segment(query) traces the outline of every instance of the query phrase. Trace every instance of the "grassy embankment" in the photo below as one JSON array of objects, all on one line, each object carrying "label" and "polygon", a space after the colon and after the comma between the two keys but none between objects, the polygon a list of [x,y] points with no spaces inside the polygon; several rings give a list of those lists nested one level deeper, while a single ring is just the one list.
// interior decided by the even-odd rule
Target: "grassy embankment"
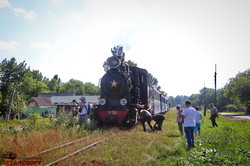
[{"label": "grassy embankment", "polygon": [[[33,128],[22,132],[6,132],[0,131],[0,152],[5,152],[9,151],[15,153],[19,157],[26,157],[44,150],[84,136],[91,136],[87,143],[106,138],[106,141],[67,160],[62,165],[79,165],[80,162],[83,165],[117,165],[126,166],[130,165],[134,166],[141,165],[197,165],[250,165],[250,121],[234,121],[228,120],[224,117],[220,116],[217,120],[219,127],[212,128],[211,123],[208,116],[203,118],[201,127],[202,129],[201,136],[195,136],[195,148],[188,151],[186,150],[187,146],[185,137],[180,137],[175,120],[176,114],[176,110],[171,110],[165,114],[166,119],[163,125],[163,131],[151,132],[143,132],[141,125],[137,125],[134,129],[121,131],[117,129],[86,131],[78,126],[68,127],[70,122],[64,122],[55,124],[48,120],[41,119],[33,124],[35,121],[29,121],[17,122],[23,125],[28,123],[33,125]],[[57,156],[66,154],[74,150],[66,147],[65,150],[47,154],[42,158],[43,164],[49,162],[58,157]],[[86,142],[77,144],[75,148],[83,147]]]}]

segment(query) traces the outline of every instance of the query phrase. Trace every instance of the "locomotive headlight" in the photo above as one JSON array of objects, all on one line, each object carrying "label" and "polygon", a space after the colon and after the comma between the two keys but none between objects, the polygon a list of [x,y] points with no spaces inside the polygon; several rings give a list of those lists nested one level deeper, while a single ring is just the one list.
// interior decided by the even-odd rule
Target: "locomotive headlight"
[{"label": "locomotive headlight", "polygon": [[127,104],[127,100],[124,98],[120,100],[120,104],[124,106],[125,105]]},{"label": "locomotive headlight", "polygon": [[113,56],[107,59],[107,65],[111,68],[116,68],[121,65],[121,62],[119,58],[115,56]]},{"label": "locomotive headlight", "polygon": [[99,102],[100,105],[105,105],[106,104],[106,100],[103,98],[101,98]]}]

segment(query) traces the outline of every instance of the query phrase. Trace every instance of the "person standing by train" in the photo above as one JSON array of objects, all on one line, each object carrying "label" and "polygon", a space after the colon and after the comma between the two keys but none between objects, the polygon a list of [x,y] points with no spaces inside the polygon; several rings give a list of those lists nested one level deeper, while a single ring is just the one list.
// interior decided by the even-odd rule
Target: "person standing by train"
[{"label": "person standing by train", "polygon": [[154,130],[151,124],[152,116],[150,112],[144,109],[142,109],[139,114],[141,119],[141,121],[143,128],[144,132],[146,132],[145,122],[147,122],[153,132]]},{"label": "person standing by train", "polygon": [[209,109],[210,107],[210,112],[211,116],[210,117],[213,127],[216,127],[214,126],[218,127],[217,122],[216,124],[216,119],[218,116],[218,111],[216,107],[215,107],[213,103],[211,103]]},{"label": "person standing by train", "polygon": [[78,121],[79,119],[79,124],[82,125],[83,123],[86,124],[88,118],[89,110],[89,105],[87,101],[86,103],[86,100],[84,96],[80,97],[80,99],[81,103],[76,105],[80,107],[79,110],[79,117]]},{"label": "person standing by train", "polygon": [[179,103],[176,107],[177,111],[177,116],[176,121],[178,124],[178,128],[180,132],[180,135],[183,136],[183,125],[184,121],[182,115],[180,114],[184,111],[181,109],[181,105]]},{"label": "person standing by train", "polygon": [[191,105],[191,101],[189,100],[188,99],[185,103],[186,108],[184,110],[181,114],[184,119],[184,129],[186,136],[188,145],[188,149],[190,149],[194,147],[194,129],[196,125],[195,121],[196,111]]}]

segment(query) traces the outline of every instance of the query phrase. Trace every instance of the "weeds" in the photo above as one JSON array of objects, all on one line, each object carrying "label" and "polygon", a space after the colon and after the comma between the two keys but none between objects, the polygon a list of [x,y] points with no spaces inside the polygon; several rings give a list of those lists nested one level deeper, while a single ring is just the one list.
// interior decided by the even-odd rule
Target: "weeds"
[{"label": "weeds", "polygon": [[220,122],[223,127],[217,128],[210,128],[205,125],[203,126],[205,134],[195,139],[196,147],[188,152],[185,157],[183,157],[177,161],[177,165],[250,165],[250,134],[244,132],[250,130],[250,123],[243,121],[228,121],[221,117]]},{"label": "weeds", "polygon": [[[250,132],[250,122],[244,121],[230,121],[222,117],[217,120],[219,127],[215,128],[211,127],[211,123],[208,117],[203,118],[201,129],[201,136],[195,136],[195,147],[187,152],[186,138],[178,135],[179,133],[175,119],[177,114],[173,109],[164,115],[166,118],[163,124],[163,131],[149,132],[144,132],[140,124],[129,130],[121,130],[114,128],[103,130],[98,130],[95,123],[88,121],[85,126],[80,126],[77,121],[77,118],[72,118],[62,112],[55,118],[41,118],[33,114],[28,120],[20,122],[28,128],[21,132],[13,129],[6,131],[0,130],[1,134],[5,136],[0,137],[0,152],[12,152],[22,157],[30,156],[42,150],[50,148],[78,138],[91,135],[91,141],[97,140],[102,138],[106,138],[105,142],[78,155],[72,158],[59,165],[79,165],[79,163],[83,165],[103,165],[120,166],[131,165],[131,166],[144,165],[151,166],[172,165],[250,165]],[[46,160],[41,162],[49,161],[52,157],[48,155]],[[1,130],[6,124],[0,123]]]}]

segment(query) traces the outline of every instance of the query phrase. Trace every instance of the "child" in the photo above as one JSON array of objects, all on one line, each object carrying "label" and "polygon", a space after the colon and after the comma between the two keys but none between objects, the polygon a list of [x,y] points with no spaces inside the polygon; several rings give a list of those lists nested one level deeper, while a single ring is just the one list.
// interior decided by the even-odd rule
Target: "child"
[{"label": "child", "polygon": [[200,107],[199,109],[199,106],[196,106],[195,108],[197,112],[196,113],[195,118],[196,124],[195,131],[195,135],[197,135],[197,131],[200,136],[200,125],[201,127],[200,119],[202,119],[202,115],[199,111]]}]

